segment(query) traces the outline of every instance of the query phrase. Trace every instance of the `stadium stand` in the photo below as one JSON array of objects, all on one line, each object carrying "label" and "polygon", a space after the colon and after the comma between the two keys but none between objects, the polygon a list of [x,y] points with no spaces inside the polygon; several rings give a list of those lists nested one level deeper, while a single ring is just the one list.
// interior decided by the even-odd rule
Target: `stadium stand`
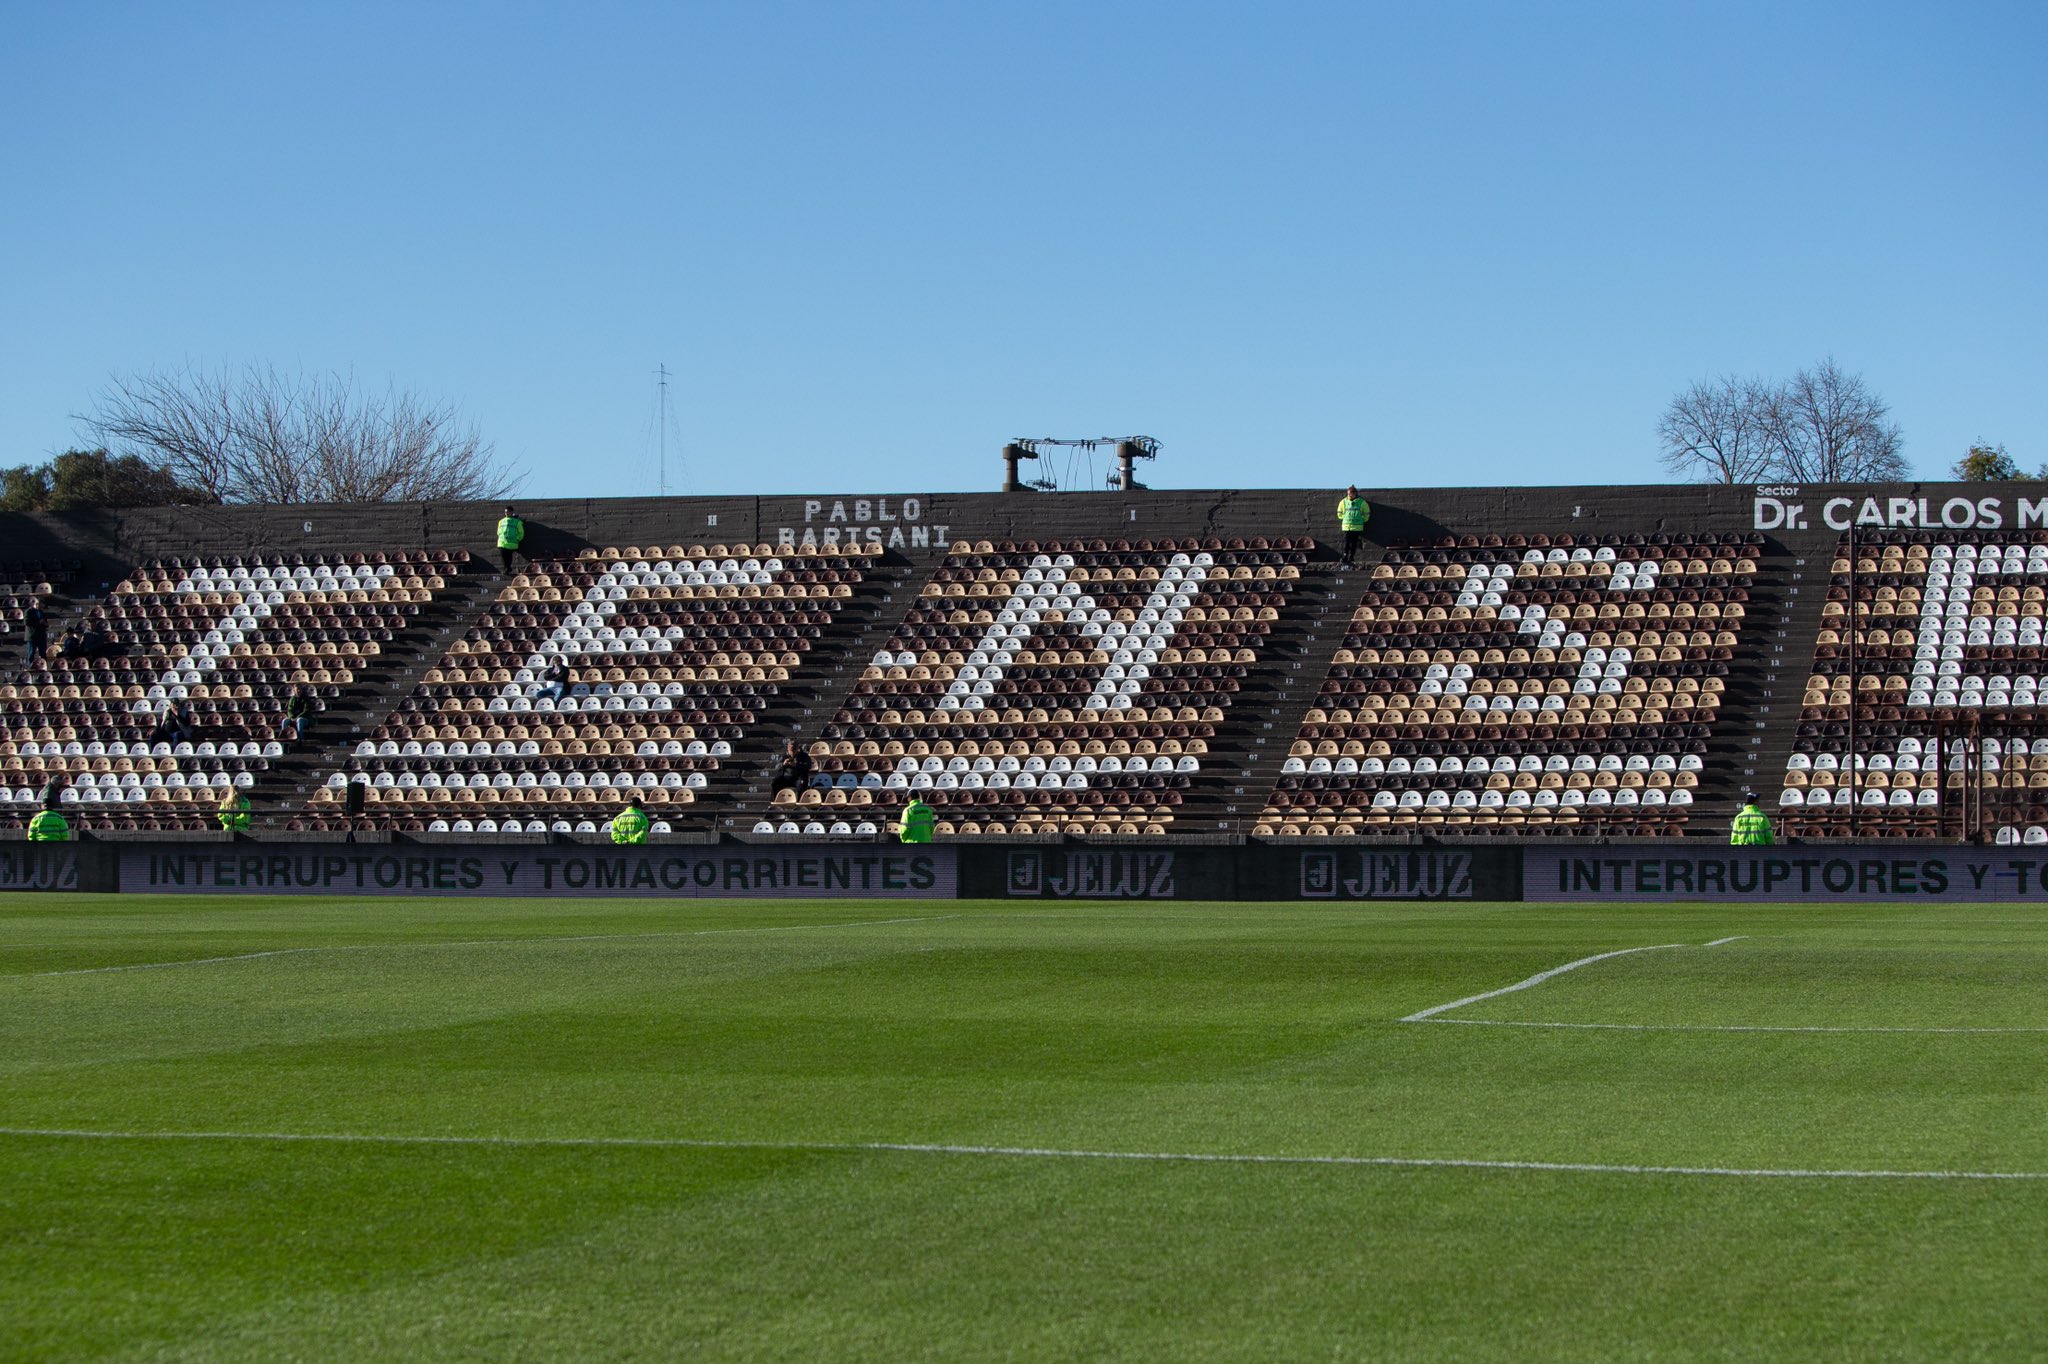
[{"label": "stadium stand", "polygon": [[22,622],[29,607],[41,605],[47,612],[55,592],[75,579],[79,564],[75,561],[0,563],[0,650],[6,651],[9,665],[19,661],[24,642]]},{"label": "stadium stand", "polygon": [[[20,826],[54,780],[78,826],[93,837],[220,836],[210,811],[229,788],[252,793],[258,838],[343,836],[346,783],[359,775],[374,797],[365,837],[597,837],[630,788],[668,837],[881,837],[912,792],[939,808],[941,838],[1414,839],[1545,836],[1722,839],[1744,788],[1762,790],[1786,838],[2048,842],[2048,730],[2038,721],[2048,623],[2048,500],[2019,487],[1375,489],[1366,563],[1347,573],[1332,562],[1328,489],[562,500],[522,502],[533,560],[512,580],[468,562],[491,543],[495,504],[181,508],[0,516],[0,622],[42,601],[53,640],[88,626],[108,647],[31,669],[0,656],[0,825]],[[773,798],[767,766],[786,737],[814,755],[814,786]],[[281,708],[296,684],[321,708],[308,742],[280,745]],[[187,702],[197,733],[181,741],[158,728],[170,702]],[[569,670],[558,702],[545,681],[557,655]]]},{"label": "stadium stand", "polygon": [[1599,536],[1527,534],[1447,537],[1426,546],[1392,546],[1372,573],[1314,705],[1307,713],[1254,832],[1260,835],[1359,834],[1421,827],[1436,833],[1626,833],[1668,837],[1682,833],[1705,765],[1764,543],[1761,534],[1719,536],[1658,532]]},{"label": "stadium stand", "polygon": [[[412,834],[599,833],[629,793],[642,798],[657,834],[709,826],[709,817],[691,819],[695,802],[708,791],[861,583],[880,546],[776,547],[764,543],[594,549],[532,561],[421,679],[417,687],[316,791],[297,829],[320,832],[348,826],[341,810],[349,783],[361,779],[378,824]],[[567,669],[558,698],[545,680],[557,660]]]},{"label": "stadium stand", "polygon": [[1932,838],[1981,823],[2001,842],[2048,842],[2048,726],[2042,723],[2044,601],[2048,601],[2048,532],[1876,531],[1838,541],[1798,721],[1778,800],[1787,832],[1806,838]]},{"label": "stadium stand", "polygon": [[940,837],[1058,833],[1164,835],[1203,776],[1205,759],[1316,547],[1313,537],[1212,537],[957,541],[811,746],[817,772],[810,790],[781,792],[753,829],[761,833],[857,833],[885,825],[915,795],[935,806]]},{"label": "stadium stand", "polygon": [[[277,733],[291,689],[301,687],[317,711],[340,696],[442,585],[462,551],[417,552],[163,560],[146,563],[70,624],[99,645],[90,655],[53,658],[0,689],[0,819],[24,823],[48,782],[62,783],[62,799],[86,829],[107,832],[169,832],[210,828],[212,811],[228,788],[252,789],[284,751]],[[179,738],[164,737],[163,719],[173,704],[186,705],[195,732]]]}]

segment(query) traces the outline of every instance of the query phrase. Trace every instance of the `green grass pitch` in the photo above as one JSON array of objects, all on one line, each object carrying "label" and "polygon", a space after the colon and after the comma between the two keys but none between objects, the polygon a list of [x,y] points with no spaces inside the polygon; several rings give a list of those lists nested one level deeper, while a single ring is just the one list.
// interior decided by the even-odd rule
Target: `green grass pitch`
[{"label": "green grass pitch", "polygon": [[[1826,1359],[2018,1359],[2048,1353],[2048,915],[1991,905],[1610,907],[401,900],[0,896],[0,1357],[27,1359]],[[1514,992],[1490,993],[1575,961],[1630,948]]]}]

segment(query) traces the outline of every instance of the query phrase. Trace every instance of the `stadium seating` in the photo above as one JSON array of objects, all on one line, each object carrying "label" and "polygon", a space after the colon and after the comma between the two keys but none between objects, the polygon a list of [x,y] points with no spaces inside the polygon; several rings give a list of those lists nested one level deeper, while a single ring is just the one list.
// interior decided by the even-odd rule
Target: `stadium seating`
[{"label": "stadium seating", "polygon": [[886,824],[915,795],[936,808],[940,836],[1049,833],[1164,834],[1202,776],[1203,759],[1261,653],[1315,545],[1312,539],[1183,538],[1136,540],[958,541],[811,747],[817,770],[811,790],[781,792],[757,830],[793,833]]},{"label": "stadium seating", "polygon": [[1417,827],[1439,834],[1626,833],[1669,836],[1684,831],[1737,648],[1763,538],[1660,533],[1600,536],[1547,534],[1446,538],[1427,546],[1395,546],[1373,570],[1314,706],[1309,709],[1254,833],[1263,836],[1382,834]]},{"label": "stadium seating", "polygon": [[[340,810],[349,782],[361,779],[376,823],[410,833],[598,833],[630,794],[640,796],[658,833],[674,832],[735,753],[862,581],[879,545],[807,548],[715,544],[592,549],[573,559],[535,559],[423,677],[418,686],[321,786],[297,827],[313,831],[342,827]],[[560,700],[545,694],[544,675],[556,658],[567,664],[571,677]]]},{"label": "stadium seating", "polygon": [[[887,550],[881,500],[657,501],[535,507],[536,548],[559,546],[513,577],[475,575],[455,540],[485,540],[495,510],[365,509],[360,525],[266,507],[7,522],[18,562],[0,565],[0,756],[0,826],[18,830],[54,782],[79,826],[98,834],[212,829],[225,790],[251,792],[260,836],[339,831],[352,777],[369,793],[372,827],[403,834],[600,836],[630,791],[670,835],[756,832],[811,838],[883,836],[913,794],[936,806],[940,837],[1388,838],[1725,835],[1738,792],[1757,784],[1783,838],[2048,842],[2048,655],[2048,498],[1538,488],[1401,491],[1378,509],[1384,556],[1343,577],[1306,532],[1329,518],[1321,492],[1140,493],[1137,501],[964,493],[902,507],[943,551]],[[22,668],[18,617],[39,601],[53,640],[86,626],[107,648]],[[816,769],[809,788],[769,795],[764,775],[787,735],[807,744]],[[283,749],[280,711],[295,684],[328,712],[305,744]],[[665,525],[723,523],[727,543],[648,545]],[[171,702],[189,704],[196,734],[174,743],[161,725]],[[543,680],[559,659],[570,672],[558,701]]]},{"label": "stadium seating", "polygon": [[[62,778],[66,805],[92,829],[116,832],[209,828],[212,810],[229,787],[251,788],[283,750],[277,736],[286,699],[294,686],[302,687],[317,709],[341,694],[433,595],[465,556],[437,553],[163,560],[142,566],[77,623],[108,641],[105,656],[54,659],[0,689],[0,816],[18,825],[32,812],[44,783]],[[198,731],[189,742],[157,741],[158,721],[173,702],[188,702]]]},{"label": "stadium seating", "polygon": [[1875,531],[1859,533],[1853,566],[1846,534],[1837,548],[1797,730],[1778,799],[1784,830],[1806,838],[1961,836],[1980,819],[1987,834],[2007,843],[2048,840],[2048,728],[2040,708],[2048,679],[2048,656],[2043,656],[2044,601],[2048,601],[2048,533],[2002,531]]},{"label": "stadium seating", "polygon": [[79,569],[76,561],[25,561],[0,564],[0,648],[8,651],[6,666],[21,662],[23,646],[22,623],[28,609],[35,605],[45,605],[57,587],[71,583]]}]

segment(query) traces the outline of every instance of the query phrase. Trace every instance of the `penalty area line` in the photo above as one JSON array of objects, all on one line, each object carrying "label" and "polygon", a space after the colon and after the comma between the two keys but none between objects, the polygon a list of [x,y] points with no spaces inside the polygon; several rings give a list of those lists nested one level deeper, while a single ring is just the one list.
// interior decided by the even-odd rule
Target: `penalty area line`
[{"label": "penalty area line", "polygon": [[1671,943],[1615,950],[1576,960],[1542,972],[1510,985],[1421,1010],[1401,1018],[1399,1022],[1410,1023],[1429,1021],[1440,1014],[1504,995],[1528,989],[1564,974],[1602,961],[1642,952],[1680,948],[1688,944]]},{"label": "penalty area line", "polygon": [[89,1141],[283,1143],[516,1148],[721,1150],[832,1154],[891,1154],[1020,1160],[1464,1170],[1541,1173],[1679,1177],[1834,1180],[2048,1181],[2048,1172],[1921,1169],[1848,1169],[1665,1165],[1448,1157],[1277,1154],[1222,1152],[1160,1152],[919,1142],[820,1142],[648,1137],[533,1137],[407,1134],[130,1131],[0,1127],[0,1137]]}]

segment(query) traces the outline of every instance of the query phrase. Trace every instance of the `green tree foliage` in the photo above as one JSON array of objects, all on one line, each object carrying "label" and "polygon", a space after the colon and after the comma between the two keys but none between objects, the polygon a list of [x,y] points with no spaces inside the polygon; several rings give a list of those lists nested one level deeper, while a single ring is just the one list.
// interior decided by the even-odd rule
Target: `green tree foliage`
[{"label": "green tree foliage", "polygon": [[2048,475],[2048,469],[2032,474],[2024,473],[2002,445],[1979,443],[1972,446],[1962,458],[1957,461],[1952,470],[1954,477],[1961,481],[1983,482],[1992,481],[2034,481]]},{"label": "green tree foliage", "polygon": [[40,466],[22,465],[0,470],[0,511],[52,511],[187,504],[218,501],[204,492],[179,484],[171,474],[134,455],[112,456],[104,449],[66,451]]}]

